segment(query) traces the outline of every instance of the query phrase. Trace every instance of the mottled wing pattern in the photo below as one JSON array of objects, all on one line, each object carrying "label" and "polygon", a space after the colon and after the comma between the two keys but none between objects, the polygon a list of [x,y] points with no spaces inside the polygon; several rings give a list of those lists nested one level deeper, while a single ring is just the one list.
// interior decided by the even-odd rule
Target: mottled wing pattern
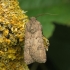
[{"label": "mottled wing pattern", "polygon": [[46,50],[44,46],[44,42],[42,32],[42,27],[40,23],[40,22],[37,21],[35,17],[31,17],[31,18],[27,24],[26,25],[25,35],[25,39],[24,52],[24,60],[26,63],[27,64],[33,63],[34,62],[45,63],[46,61]]}]

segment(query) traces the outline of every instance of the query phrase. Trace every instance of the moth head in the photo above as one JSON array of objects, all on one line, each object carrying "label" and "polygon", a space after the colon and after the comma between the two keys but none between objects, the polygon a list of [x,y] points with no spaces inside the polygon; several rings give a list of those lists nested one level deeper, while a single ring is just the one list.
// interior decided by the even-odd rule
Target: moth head
[{"label": "moth head", "polygon": [[38,30],[39,26],[38,27],[39,22],[37,21],[35,17],[31,17],[27,25],[27,30],[32,33],[34,33]]},{"label": "moth head", "polygon": [[36,18],[35,17],[31,17],[30,20],[34,20],[35,22]]}]

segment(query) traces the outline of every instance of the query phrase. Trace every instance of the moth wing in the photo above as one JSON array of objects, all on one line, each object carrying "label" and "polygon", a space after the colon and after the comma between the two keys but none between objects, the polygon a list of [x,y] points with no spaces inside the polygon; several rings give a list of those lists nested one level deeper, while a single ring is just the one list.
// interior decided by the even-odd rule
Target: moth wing
[{"label": "moth wing", "polygon": [[[45,63],[46,61],[46,51],[44,45],[43,39],[42,36],[42,32],[40,22],[38,22],[35,18],[31,18],[30,23],[29,21],[29,25],[27,24],[29,26],[27,26],[25,32],[26,32],[25,35],[25,39],[26,37],[25,42],[26,43],[24,47],[24,61],[28,64],[35,62],[35,61],[41,63]],[[32,34],[30,30],[31,28],[30,29],[31,25],[32,24],[35,26],[32,26],[34,31],[33,32]],[[28,38],[32,38],[30,39],[29,40],[27,44],[27,42],[26,42]],[[27,45],[28,43],[30,45],[30,47]],[[30,44],[29,42],[30,40],[31,42]],[[29,35],[28,33],[29,31]],[[28,30],[27,28],[28,27]]]},{"label": "moth wing", "polygon": [[24,61],[26,64],[30,64],[34,62],[34,61],[31,56],[29,52],[29,48],[30,48],[29,44],[27,43],[28,41],[26,39],[25,43],[26,43],[24,46]]},{"label": "moth wing", "polygon": [[31,39],[34,40],[32,42],[32,46],[30,48],[30,53],[31,57],[35,60],[34,61],[41,63],[45,63],[46,61],[46,50],[45,49],[43,40],[41,31],[37,31],[33,36],[35,36]]},{"label": "moth wing", "polygon": [[[30,50],[30,54],[34,61],[41,63],[45,63],[46,61],[46,51],[44,46],[43,41],[41,41],[43,39],[38,38],[36,39],[34,39],[33,46],[31,46]],[[40,43],[39,41],[40,40]]]},{"label": "moth wing", "polygon": [[29,48],[30,50],[31,42],[30,44],[31,39],[30,41],[31,35],[28,31],[29,27],[30,29],[30,25],[29,22],[30,24],[30,20],[26,25],[25,33],[25,37],[24,50],[24,61],[26,64],[30,64],[34,62],[34,61],[31,56],[30,53]]}]

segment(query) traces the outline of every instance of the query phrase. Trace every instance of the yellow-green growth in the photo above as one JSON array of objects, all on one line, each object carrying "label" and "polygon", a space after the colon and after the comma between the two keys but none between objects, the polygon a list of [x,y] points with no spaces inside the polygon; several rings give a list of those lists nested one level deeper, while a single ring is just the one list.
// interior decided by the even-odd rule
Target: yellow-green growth
[{"label": "yellow-green growth", "polygon": [[24,40],[24,34],[25,28],[25,24],[28,20],[28,17],[23,13],[26,13],[22,10],[21,9],[19,6],[19,4],[17,0],[0,0],[0,70],[11,70],[9,69],[14,70],[28,70],[27,66],[26,65],[23,60],[23,52],[22,48]]}]

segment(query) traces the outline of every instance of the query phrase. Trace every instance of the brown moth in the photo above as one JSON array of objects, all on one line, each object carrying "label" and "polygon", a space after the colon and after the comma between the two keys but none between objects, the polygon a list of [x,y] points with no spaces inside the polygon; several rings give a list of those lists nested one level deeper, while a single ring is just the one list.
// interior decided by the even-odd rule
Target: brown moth
[{"label": "brown moth", "polygon": [[46,50],[44,46],[43,39],[42,31],[42,27],[39,21],[37,21],[35,17],[31,17],[28,23],[26,23],[25,35],[25,39],[24,50],[24,60],[26,64],[30,64],[34,62],[43,63],[47,62],[46,61]]}]

